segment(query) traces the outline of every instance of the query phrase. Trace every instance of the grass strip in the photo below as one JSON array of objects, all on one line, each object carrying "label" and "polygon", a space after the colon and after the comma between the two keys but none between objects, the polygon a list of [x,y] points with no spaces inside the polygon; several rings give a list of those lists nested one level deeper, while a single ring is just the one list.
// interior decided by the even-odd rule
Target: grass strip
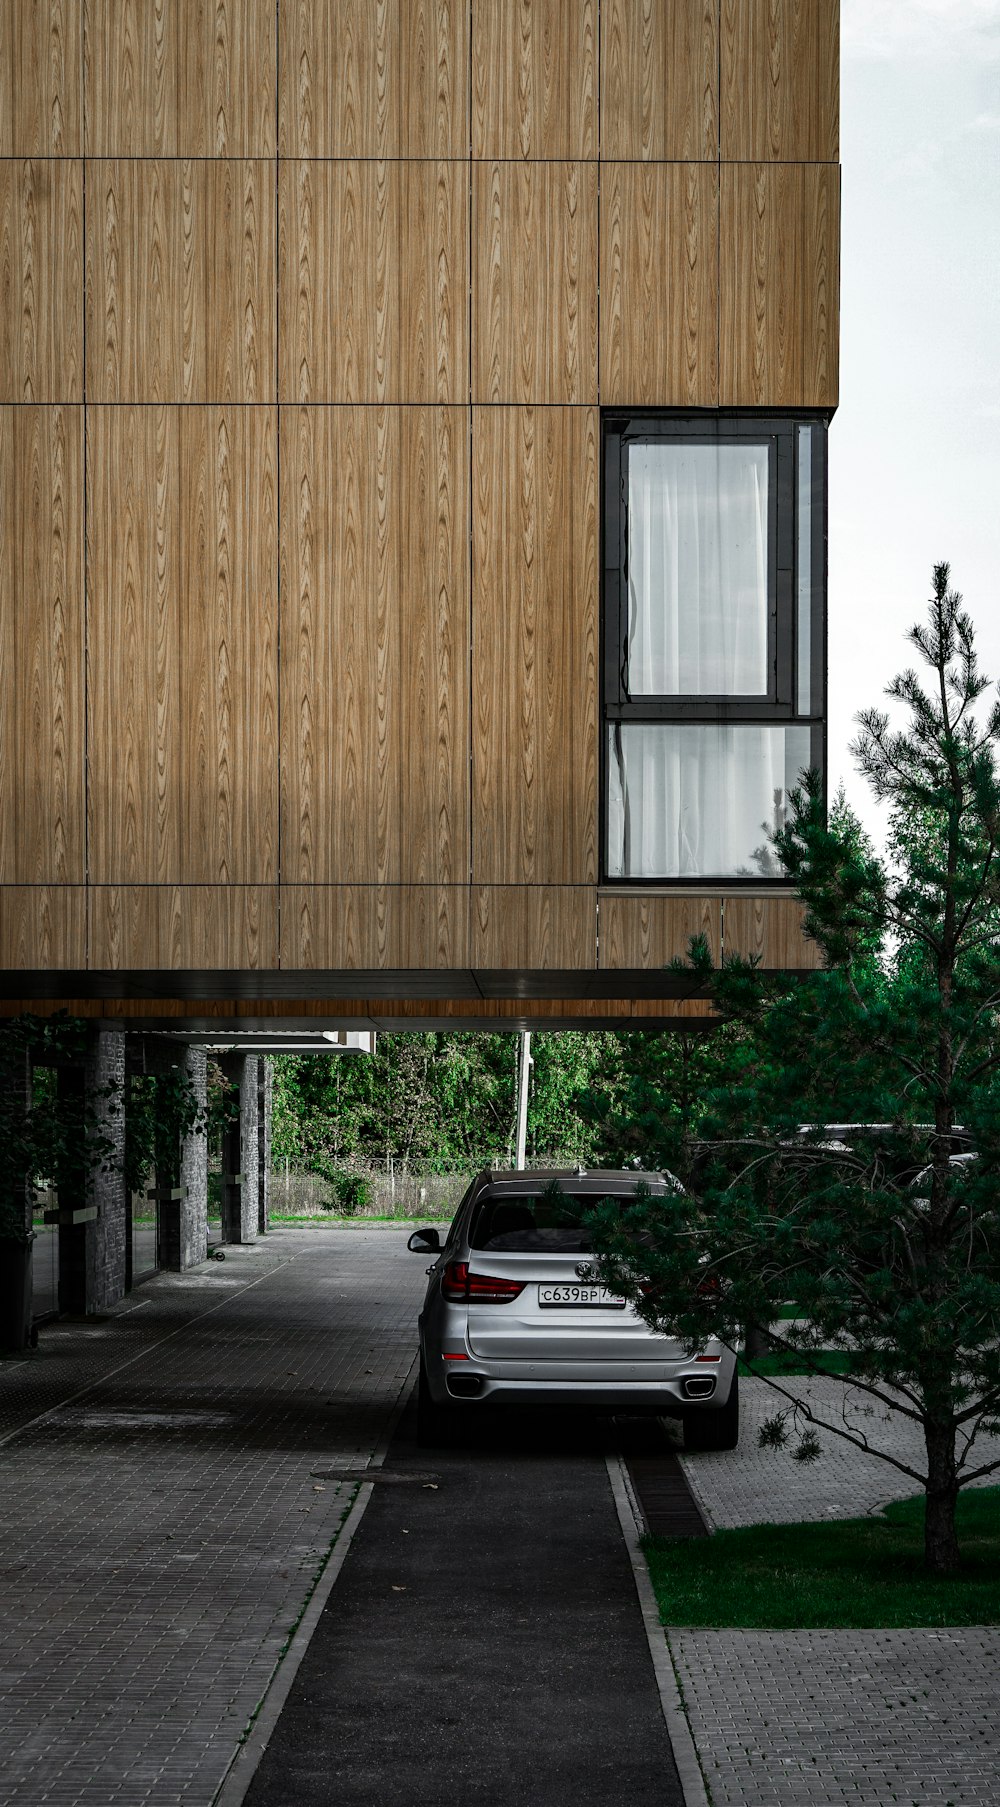
[{"label": "grass strip", "polygon": [[777,1352],[757,1358],[749,1362],[741,1357],[739,1363],[740,1374],[750,1377],[785,1376],[804,1376],[818,1372],[835,1375],[849,1374],[852,1370],[852,1354],[848,1351],[824,1350],[815,1352],[808,1363],[798,1354],[787,1352]]},{"label": "grass strip", "polygon": [[1000,1487],[968,1489],[959,1499],[958,1526],[963,1566],[953,1577],[930,1576],[923,1568],[923,1495],[893,1503],[879,1514],[863,1518],[721,1530],[709,1538],[685,1540],[646,1537],[643,1543],[662,1622],[669,1625],[780,1629],[845,1628],[869,1629],[1000,1624]]},{"label": "grass strip", "polygon": [[287,1214],[271,1211],[270,1220],[273,1225],[356,1227],[374,1224],[382,1225],[391,1224],[403,1229],[436,1225],[440,1227],[450,1225],[451,1218],[418,1217],[401,1217],[388,1215],[364,1214],[345,1216],[327,1212],[300,1214]]}]

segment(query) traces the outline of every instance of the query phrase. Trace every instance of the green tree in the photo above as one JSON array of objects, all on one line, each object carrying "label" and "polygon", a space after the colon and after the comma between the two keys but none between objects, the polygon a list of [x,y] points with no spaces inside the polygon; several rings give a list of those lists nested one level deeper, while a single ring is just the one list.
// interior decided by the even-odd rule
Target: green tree
[{"label": "green tree", "polygon": [[[1000,1428],[1000,1096],[999,785],[996,760],[1000,706],[983,702],[988,683],[978,670],[972,623],[939,564],[927,621],[908,635],[930,676],[907,669],[886,693],[906,714],[900,728],[880,709],[864,713],[853,751],[876,796],[889,805],[890,835],[885,859],[842,819],[827,822],[815,773],[793,797],[788,820],[774,837],[775,851],[806,904],[806,926],[824,954],[826,969],[789,988],[770,982],[744,962],[712,974],[704,948],[693,950],[726,1015],[743,1029],[724,1086],[714,1095],[701,1148],[677,1144],[675,1161],[688,1190],[657,1211],[642,1199],[626,1223],[603,1207],[600,1234],[604,1274],[632,1296],[648,1321],[698,1342],[711,1332],[734,1344],[746,1323],[773,1324],[791,1300],[799,1321],[781,1323],[778,1344],[813,1367],[825,1347],[849,1351],[854,1393],[868,1404],[840,1415],[803,1405],[780,1375],[768,1381],[785,1400],[764,1434],[779,1443],[796,1423],[802,1459],[816,1457],[818,1426],[891,1464],[924,1487],[926,1565],[945,1573],[959,1562],[954,1513],[959,1489],[1000,1466],[976,1439]],[[888,1407],[922,1429],[923,1466],[903,1460],[879,1434]]]},{"label": "green tree", "polygon": [[61,1184],[79,1194],[88,1175],[113,1156],[114,1149],[92,1108],[81,1115],[75,1103],[66,1102],[55,1083],[54,1067],[83,1064],[87,1047],[87,1024],[58,1011],[48,1018],[27,1014],[5,1020],[0,1027],[0,1138],[3,1148],[3,1167],[0,1182],[0,1239],[26,1244],[31,1238],[29,1202],[31,1189],[40,1183]]}]

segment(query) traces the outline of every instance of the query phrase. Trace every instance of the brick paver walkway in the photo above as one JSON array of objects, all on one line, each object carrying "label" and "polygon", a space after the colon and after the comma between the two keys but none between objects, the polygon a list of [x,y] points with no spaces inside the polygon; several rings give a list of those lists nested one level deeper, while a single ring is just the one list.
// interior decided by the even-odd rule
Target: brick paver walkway
[{"label": "brick paver walkway", "polygon": [[136,1296],[149,1303],[99,1326],[58,1325],[43,1331],[38,1361],[0,1368],[6,1439],[0,1447],[3,1540],[0,1558],[0,1802],[5,1807],[126,1807],[143,1802],[201,1807],[212,1800],[326,1558],[355,1489],[314,1479],[310,1471],[369,1456],[387,1426],[415,1352],[415,1325],[426,1265],[407,1252],[399,1229],[283,1229],[191,1276],[162,1278]]},{"label": "brick paver walkway", "polygon": [[[669,1642],[699,1756],[714,1807],[921,1807],[977,1807],[1000,1800],[1000,1725],[996,1713],[996,1678],[1000,1664],[1000,1627],[939,1629],[770,1631],[670,1629]],[[760,1450],[757,1428],[781,1404],[763,1382],[741,1381],[741,1441],[736,1452],[685,1456],[681,1460],[709,1521],[719,1527],[857,1516],[919,1491],[919,1484],[828,1433],[819,1432],[823,1455],[814,1464],[797,1463],[789,1450]],[[919,1469],[922,1453],[920,1434],[907,1420],[875,1410],[831,1379],[789,1381],[831,1422],[843,1408],[868,1437]],[[984,1437],[976,1442],[977,1464],[1000,1454],[1000,1440]]]},{"label": "brick paver walkway", "polygon": [[[784,1450],[760,1449],[758,1427],[782,1407],[782,1399],[761,1381],[741,1380],[741,1438],[737,1451],[681,1456],[682,1463],[710,1523],[720,1528],[767,1522],[793,1522],[865,1515],[893,1500],[919,1493],[920,1484],[881,1460],[857,1451],[830,1431],[818,1430],[822,1453],[814,1463],[800,1463],[793,1458],[794,1432]],[[829,1423],[839,1422],[843,1412],[850,1426],[921,1473],[925,1459],[922,1436],[917,1426],[830,1377],[792,1379],[782,1384],[810,1402],[820,1418]],[[1000,1438],[982,1434],[975,1439],[972,1467],[1000,1459]],[[1000,1484],[1000,1470],[980,1484]]]},{"label": "brick paver walkway", "polygon": [[726,1630],[672,1630],[670,1643],[690,1723],[714,1807],[958,1807],[994,1807],[1000,1796],[1000,1730],[996,1710],[996,1680],[1000,1663],[1000,1627],[915,1630],[774,1632]]}]

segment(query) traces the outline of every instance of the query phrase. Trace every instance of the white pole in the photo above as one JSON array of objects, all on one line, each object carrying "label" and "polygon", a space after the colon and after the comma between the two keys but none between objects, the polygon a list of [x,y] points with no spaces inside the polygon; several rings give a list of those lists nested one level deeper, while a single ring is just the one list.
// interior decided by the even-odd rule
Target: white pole
[{"label": "white pole", "polygon": [[532,1062],[530,1050],[531,1032],[520,1032],[519,1089],[518,1096],[516,1167],[517,1171],[523,1171],[525,1167],[529,1072]]}]

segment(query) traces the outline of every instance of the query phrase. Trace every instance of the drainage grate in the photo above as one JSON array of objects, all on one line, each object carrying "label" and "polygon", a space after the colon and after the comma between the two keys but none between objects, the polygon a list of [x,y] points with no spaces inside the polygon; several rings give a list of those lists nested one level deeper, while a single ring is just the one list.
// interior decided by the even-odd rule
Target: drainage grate
[{"label": "drainage grate", "polygon": [[627,1467],[633,1491],[649,1533],[671,1538],[688,1538],[708,1535],[707,1527],[674,1450],[670,1447],[663,1430],[657,1421],[621,1418],[615,1420],[620,1452]]}]

